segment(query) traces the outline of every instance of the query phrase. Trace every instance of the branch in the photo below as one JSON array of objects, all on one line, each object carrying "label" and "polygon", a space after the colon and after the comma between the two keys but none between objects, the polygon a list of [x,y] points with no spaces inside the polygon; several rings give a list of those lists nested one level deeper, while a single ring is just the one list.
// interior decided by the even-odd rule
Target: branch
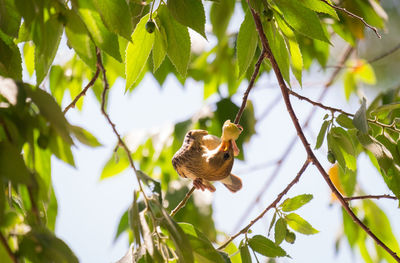
[{"label": "branch", "polygon": [[295,184],[298,182],[302,174],[303,174],[310,163],[311,160],[307,159],[299,171],[296,176],[286,187],[269,206],[266,208],[254,219],[246,226],[239,231],[239,232],[232,236],[219,247],[218,246],[218,250],[225,248],[227,245],[237,237],[242,234],[243,234],[247,233],[251,226],[252,226],[260,219],[272,208],[276,207],[277,205],[283,197],[293,186]]},{"label": "branch", "polygon": [[188,192],[184,198],[170,214],[171,217],[173,217],[181,208],[185,206],[186,203],[196,188],[193,186]]},{"label": "branch", "polygon": [[[85,96],[88,89],[93,86],[99,75],[100,71],[100,67],[97,63],[97,68],[95,73],[91,80],[89,82],[84,88],[74,99],[63,111],[64,115],[67,113],[70,108],[74,108],[79,99],[83,96]],[[97,56],[100,51],[97,47],[96,49],[96,54]]]},{"label": "branch", "polygon": [[10,258],[11,258],[12,262],[17,263],[19,262],[16,255],[13,253],[7,241],[1,232],[0,233],[0,240],[3,245],[3,246],[5,249]]},{"label": "branch", "polygon": [[239,124],[239,122],[245,108],[247,102],[248,96],[250,92],[254,85],[256,77],[258,76],[259,70],[262,62],[265,56],[265,50],[262,50],[262,51],[255,65],[255,68],[247,88],[243,96],[242,103],[240,108],[235,118],[234,122],[235,124]]},{"label": "branch", "polygon": [[380,39],[382,38],[378,31],[376,27],[372,26],[365,21],[364,18],[361,17],[352,13],[344,8],[336,6],[331,4],[325,0],[320,0],[329,6],[333,8],[341,11],[345,13],[349,16],[355,18],[359,20],[367,27],[374,31],[378,38]]},{"label": "branch", "polygon": [[379,199],[383,198],[397,200],[399,199],[395,196],[393,196],[386,194],[383,195],[366,195],[360,196],[344,197],[345,200],[348,201],[364,199]]},{"label": "branch", "polygon": [[124,149],[127,155],[129,162],[130,166],[133,170],[137,180],[139,187],[140,190],[143,195],[145,203],[147,208],[149,207],[149,201],[147,196],[144,190],[132,158],[130,150],[122,139],[121,135],[119,133],[116,128],[116,126],[112,121],[110,117],[107,113],[105,109],[105,105],[107,92],[109,89],[109,85],[107,80],[106,71],[104,67],[99,49],[97,47],[97,53],[96,51],[97,59],[97,64],[102,73],[104,89],[103,90],[101,100],[101,111],[104,116],[111,127],[118,140],[118,144]]},{"label": "branch", "polygon": [[282,74],[273,54],[270,48],[269,43],[264,33],[260,17],[249,5],[250,10],[254,19],[256,26],[262,45],[266,52],[266,56],[269,60],[274,71],[276,77],[278,81],[285,104],[288,112],[292,120],[292,122],[303,145],[307,153],[308,157],[318,170],[323,177],[333,193],[334,193],[344,208],[352,219],[358,225],[380,246],[388,252],[396,261],[400,262],[400,259],[394,251],[393,251],[376,236],[354,213],[349,206],[347,202],[336,188],[330,179],[328,175],[314,154],[304,134],[301,126],[299,122],[291,104],[288,89],[284,80]]},{"label": "branch", "polygon": [[400,49],[400,43],[398,43],[395,47],[388,51],[368,61],[369,63],[373,63],[382,59],[392,54],[398,50]]}]

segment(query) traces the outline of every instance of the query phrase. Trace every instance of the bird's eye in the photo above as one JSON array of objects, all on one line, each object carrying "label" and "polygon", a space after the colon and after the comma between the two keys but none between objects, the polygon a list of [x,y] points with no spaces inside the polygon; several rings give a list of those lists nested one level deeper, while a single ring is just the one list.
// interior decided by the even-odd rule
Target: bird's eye
[{"label": "bird's eye", "polygon": [[225,155],[223,156],[224,160],[228,160],[230,158],[230,154],[227,152],[223,154]]},{"label": "bird's eye", "polygon": [[192,131],[190,131],[186,134],[189,136],[193,135],[192,134]]}]

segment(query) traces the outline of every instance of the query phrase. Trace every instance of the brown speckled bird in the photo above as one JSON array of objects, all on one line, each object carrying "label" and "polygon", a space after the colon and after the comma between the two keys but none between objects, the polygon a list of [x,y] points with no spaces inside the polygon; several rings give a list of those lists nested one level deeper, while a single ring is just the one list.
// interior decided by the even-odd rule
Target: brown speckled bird
[{"label": "brown speckled bird", "polygon": [[230,191],[235,192],[241,189],[242,185],[241,179],[231,173],[234,160],[234,140],[222,140],[216,136],[208,134],[208,132],[204,130],[190,130],[186,135],[182,146],[175,154],[172,160],[173,166],[180,176],[185,178],[189,178],[193,180],[193,186],[204,191],[206,188],[213,193],[216,189],[209,181],[221,181]]}]

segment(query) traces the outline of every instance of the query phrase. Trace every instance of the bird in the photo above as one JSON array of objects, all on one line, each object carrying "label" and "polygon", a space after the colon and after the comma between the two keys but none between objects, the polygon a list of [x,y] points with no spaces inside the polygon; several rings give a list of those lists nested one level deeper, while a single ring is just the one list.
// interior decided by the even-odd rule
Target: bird
[{"label": "bird", "polygon": [[239,153],[235,141],[237,131],[233,128],[231,123],[227,121],[224,125],[222,138],[210,134],[205,130],[191,130],[186,133],[182,146],[175,154],[172,159],[172,163],[174,168],[181,177],[192,179],[194,187],[203,191],[207,189],[211,192],[215,192],[216,188],[212,185],[211,181],[220,181],[232,192],[236,192],[242,188],[242,182],[240,178],[231,173],[235,156]]}]

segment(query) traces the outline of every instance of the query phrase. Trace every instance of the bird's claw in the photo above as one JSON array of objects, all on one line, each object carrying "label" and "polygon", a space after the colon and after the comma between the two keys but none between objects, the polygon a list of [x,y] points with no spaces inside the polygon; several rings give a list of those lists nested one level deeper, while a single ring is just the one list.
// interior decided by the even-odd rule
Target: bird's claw
[{"label": "bird's claw", "polygon": [[207,188],[206,187],[203,183],[201,178],[195,178],[197,179],[193,180],[193,186],[197,189],[199,189],[203,191]]}]

